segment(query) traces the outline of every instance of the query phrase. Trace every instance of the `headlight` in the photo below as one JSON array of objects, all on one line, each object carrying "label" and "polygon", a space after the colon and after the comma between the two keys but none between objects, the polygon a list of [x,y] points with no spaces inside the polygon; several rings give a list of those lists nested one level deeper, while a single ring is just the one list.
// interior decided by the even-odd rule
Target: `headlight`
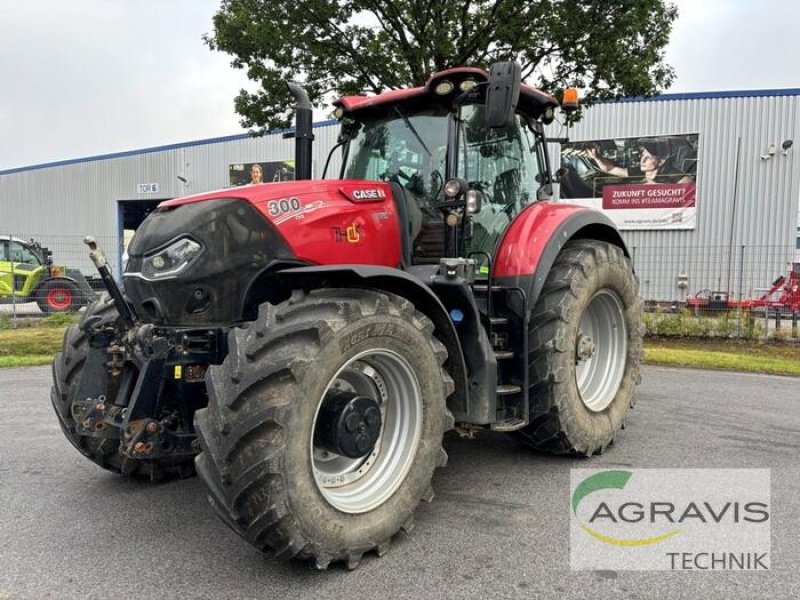
[{"label": "headlight", "polygon": [[156,253],[144,257],[142,268],[142,276],[147,279],[162,279],[176,276],[181,272],[200,254],[202,247],[199,243],[190,238],[183,237]]},{"label": "headlight", "polygon": [[476,80],[468,78],[462,81],[459,85],[459,89],[463,92],[467,92],[475,88],[479,84]]},{"label": "headlight", "polygon": [[447,181],[444,186],[444,193],[446,198],[451,201],[456,199],[467,190],[467,185],[465,180],[458,178],[454,178]]},{"label": "headlight", "polygon": [[436,85],[434,89],[434,93],[441,96],[447,95],[453,91],[454,87],[453,83],[447,80],[445,80],[440,82]]}]

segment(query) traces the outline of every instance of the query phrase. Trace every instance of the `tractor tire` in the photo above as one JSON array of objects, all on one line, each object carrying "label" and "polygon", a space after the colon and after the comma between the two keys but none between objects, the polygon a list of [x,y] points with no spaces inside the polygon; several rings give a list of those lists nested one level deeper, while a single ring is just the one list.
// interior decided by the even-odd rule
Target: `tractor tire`
[{"label": "tractor tire", "polygon": [[619,247],[595,240],[577,240],[565,245],[548,275],[540,296],[531,314],[529,330],[530,424],[513,434],[522,443],[538,450],[556,454],[592,455],[603,452],[614,440],[634,402],[634,392],[639,380],[643,328],[637,280],[630,261]]},{"label": "tractor tire", "polygon": [[65,279],[52,279],[44,281],[41,286],[36,290],[35,299],[41,311],[47,314],[74,312],[80,309],[83,304],[81,300],[82,296],[81,291],[75,283]]},{"label": "tractor tire", "polygon": [[[229,354],[221,366],[211,366],[207,374],[208,407],[197,412],[194,419],[203,452],[196,458],[197,471],[208,487],[210,502],[224,522],[256,548],[275,560],[310,559],[322,570],[333,562],[345,562],[348,568],[356,568],[363,554],[374,549],[381,556],[398,530],[411,531],[414,511],[420,500],[431,501],[434,469],[445,465],[447,456],[442,446],[443,433],[453,424],[445,403],[455,384],[442,366],[448,356],[444,346],[433,336],[433,324],[402,297],[361,289],[327,289],[306,293],[297,291],[283,304],[262,304],[256,321],[229,333]],[[329,422],[322,416],[336,394],[361,394],[374,399],[382,416],[377,442],[356,458],[319,446],[319,434]]]},{"label": "tractor tire", "polygon": [[116,473],[152,481],[188,477],[195,474],[193,459],[186,459],[181,461],[129,460],[120,452],[118,440],[93,438],[76,434],[76,423],[72,411],[72,405],[83,370],[88,350],[88,339],[84,326],[90,317],[99,316],[104,323],[111,322],[118,318],[118,313],[113,301],[108,294],[104,293],[87,308],[77,325],[70,326],[65,333],[62,351],[56,354],[52,366],[53,384],[51,388],[51,400],[63,432],[68,441],[82,454],[104,469]]}]

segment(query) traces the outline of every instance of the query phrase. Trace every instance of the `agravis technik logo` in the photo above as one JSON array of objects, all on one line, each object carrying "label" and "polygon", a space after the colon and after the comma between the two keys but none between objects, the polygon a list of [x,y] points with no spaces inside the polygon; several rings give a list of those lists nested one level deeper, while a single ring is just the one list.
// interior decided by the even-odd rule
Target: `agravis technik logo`
[{"label": "agravis technik logo", "polygon": [[[623,489],[633,474],[629,471],[604,471],[590,476],[581,482],[572,494],[572,510],[577,518],[577,509],[582,499],[594,492],[607,489]],[[604,535],[584,522],[579,526],[588,534],[603,543],[620,546],[644,546],[658,543],[668,539],[680,533],[680,528],[676,528],[661,535],[651,537],[627,539],[618,538],[610,535]],[[614,521],[613,514],[605,502],[599,504],[596,510],[588,520],[592,523],[601,518],[610,518]]]},{"label": "agravis technik logo", "polygon": [[769,569],[770,534],[770,470],[694,469],[637,469],[633,470],[572,470],[570,495],[571,545],[571,566],[576,569],[594,569],[741,570]]}]

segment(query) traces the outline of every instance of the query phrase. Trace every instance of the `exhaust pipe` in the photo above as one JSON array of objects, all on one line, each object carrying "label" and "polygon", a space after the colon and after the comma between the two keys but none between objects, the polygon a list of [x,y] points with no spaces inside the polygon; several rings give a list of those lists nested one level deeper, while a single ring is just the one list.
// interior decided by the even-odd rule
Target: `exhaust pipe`
[{"label": "exhaust pipe", "polygon": [[287,82],[288,89],[297,102],[295,142],[295,180],[307,180],[312,178],[312,143],[314,138],[312,124],[313,107],[305,90],[300,86],[291,82]]}]

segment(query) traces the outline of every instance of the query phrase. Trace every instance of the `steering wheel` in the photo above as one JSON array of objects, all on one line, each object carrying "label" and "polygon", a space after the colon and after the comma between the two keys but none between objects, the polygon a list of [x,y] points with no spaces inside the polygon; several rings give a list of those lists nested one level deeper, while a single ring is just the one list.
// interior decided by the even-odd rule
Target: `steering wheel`
[{"label": "steering wheel", "polygon": [[[432,197],[437,200],[442,190],[445,182],[443,176],[439,170],[433,170],[430,175],[432,192]],[[438,186],[434,192],[433,188],[433,184],[434,180],[438,180]]]},{"label": "steering wheel", "polygon": [[402,185],[407,185],[412,179],[414,175],[409,175],[404,172],[402,168],[398,168],[393,172],[386,171],[380,175],[381,180],[388,182],[393,181],[401,184]]}]

